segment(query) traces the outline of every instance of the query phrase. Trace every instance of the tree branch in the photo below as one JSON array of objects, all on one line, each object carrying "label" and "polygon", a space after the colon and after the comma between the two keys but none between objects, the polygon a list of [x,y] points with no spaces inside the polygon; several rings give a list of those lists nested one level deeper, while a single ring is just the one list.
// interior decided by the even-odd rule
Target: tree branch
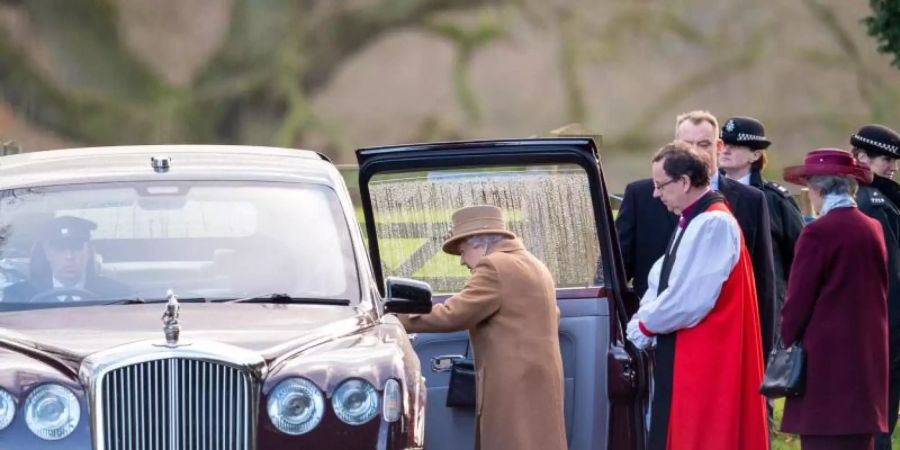
[{"label": "tree branch", "polygon": [[165,92],[167,88],[131,51],[123,46],[116,24],[116,10],[109,0],[82,0],[78,1],[32,0],[24,4],[34,25],[40,33],[41,41],[50,54],[51,72],[48,77],[65,90],[87,91],[98,94],[114,96],[118,99],[145,102]]},{"label": "tree branch", "polygon": [[708,65],[684,77],[659,96],[657,101],[645,109],[635,122],[623,133],[608,141],[607,148],[646,148],[659,141],[655,136],[646,136],[646,130],[652,129],[654,124],[660,120],[660,116],[694,93],[699,87],[722,81],[751,67],[756,63],[761,55],[761,46],[765,31],[759,30],[747,40],[748,44],[742,51],[729,53],[725,58],[712,60]]},{"label": "tree branch", "polygon": [[129,118],[135,115],[133,111],[120,107],[115,103],[100,98],[63,92],[42,74],[35,70],[28,59],[17,49],[12,46],[10,39],[5,36],[0,41],[0,68],[0,94],[20,114],[32,123],[52,130],[64,136],[92,144],[121,142],[124,131],[134,132],[136,140],[142,135],[140,127],[133,127]]},{"label": "tree branch", "polygon": [[354,10],[341,8],[325,19],[312,24],[307,35],[307,50],[310,60],[316,63],[303,77],[303,86],[310,92],[314,92],[326,82],[345,59],[376,41],[376,37],[385,32],[420,23],[427,16],[442,12],[473,8],[493,3],[489,0],[384,0],[375,3],[371,6]]},{"label": "tree branch", "polygon": [[860,96],[870,108],[873,117],[880,117],[886,106],[880,94],[881,81],[869,68],[863,59],[858,47],[850,34],[841,24],[837,15],[832,7],[818,0],[804,0],[804,3],[813,15],[833,37],[844,55],[850,60],[846,67],[855,72],[857,80],[857,89]]}]

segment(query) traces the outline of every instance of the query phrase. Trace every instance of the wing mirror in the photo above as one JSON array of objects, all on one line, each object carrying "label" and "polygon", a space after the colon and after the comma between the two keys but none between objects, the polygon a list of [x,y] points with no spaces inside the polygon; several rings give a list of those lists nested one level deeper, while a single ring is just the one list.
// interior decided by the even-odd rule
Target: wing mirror
[{"label": "wing mirror", "polygon": [[393,277],[388,277],[385,282],[386,288],[386,297],[383,303],[384,312],[389,313],[414,314],[426,314],[430,312],[432,308],[432,303],[431,298],[432,296],[430,284],[424,282],[408,279]]}]

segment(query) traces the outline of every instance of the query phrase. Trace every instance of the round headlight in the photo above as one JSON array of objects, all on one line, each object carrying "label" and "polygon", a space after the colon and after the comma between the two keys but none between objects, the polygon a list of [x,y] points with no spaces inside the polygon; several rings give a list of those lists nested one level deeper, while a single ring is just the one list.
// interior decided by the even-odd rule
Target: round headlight
[{"label": "round headlight", "polygon": [[7,392],[1,389],[0,390],[0,430],[5,429],[12,421],[15,415],[16,405],[12,396]]},{"label": "round headlight", "polygon": [[342,383],[334,393],[332,397],[332,405],[338,418],[344,422],[351,425],[360,425],[369,421],[377,414],[379,405],[378,392],[371,384],[365,381],[357,379],[352,379]]},{"label": "round headlight", "polygon": [[305,379],[297,378],[291,378],[283,381],[269,394],[267,408],[270,419],[277,429],[287,434],[294,435],[300,435],[308,432],[317,426],[322,418],[324,410],[324,400],[321,392],[313,383]]},{"label": "round headlight", "polygon": [[30,393],[25,402],[25,418],[28,428],[37,436],[46,440],[56,440],[64,438],[70,434],[77,427],[80,417],[80,408],[76,396],[67,388],[57,384],[46,384],[37,388]]}]

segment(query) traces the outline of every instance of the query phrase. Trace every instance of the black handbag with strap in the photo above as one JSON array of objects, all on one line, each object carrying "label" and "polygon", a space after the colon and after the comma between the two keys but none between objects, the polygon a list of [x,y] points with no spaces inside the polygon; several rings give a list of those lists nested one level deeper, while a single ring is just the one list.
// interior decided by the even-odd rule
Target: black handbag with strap
[{"label": "black handbag with strap", "polygon": [[786,348],[780,343],[772,350],[759,392],[769,398],[792,397],[803,395],[805,385],[805,351],[799,341]]},{"label": "black handbag with strap", "polygon": [[446,407],[473,409],[476,407],[476,372],[474,360],[469,357],[469,349],[467,343],[466,357],[454,360],[452,364],[446,401]]}]

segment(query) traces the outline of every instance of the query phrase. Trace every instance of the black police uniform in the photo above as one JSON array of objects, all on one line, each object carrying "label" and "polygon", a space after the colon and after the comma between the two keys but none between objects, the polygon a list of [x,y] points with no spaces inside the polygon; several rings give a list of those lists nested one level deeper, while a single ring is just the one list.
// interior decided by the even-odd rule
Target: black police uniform
[{"label": "black police uniform", "polygon": [[[883,228],[888,257],[888,296],[889,365],[888,420],[888,432],[878,435],[876,442],[876,450],[891,450],[890,436],[897,422],[900,405],[900,185],[890,179],[875,175],[872,185],[861,185],[858,190],[856,199],[860,211],[880,222]],[[889,128],[878,125],[866,125],[849,139],[852,146],[859,149],[893,158],[900,159],[900,136]]]},{"label": "black police uniform", "polygon": [[[787,282],[794,255],[794,247],[804,224],[802,214],[799,207],[789,191],[778,183],[764,180],[758,171],[752,171],[750,181],[750,185],[762,190],[765,196],[769,210],[773,257],[775,270],[776,292],[776,309],[780,312],[786,293]],[[780,327],[775,327],[776,339],[780,340]]]},{"label": "black police uniform", "polygon": [[[794,246],[804,224],[800,209],[790,192],[784,187],[774,182],[764,180],[758,170],[751,170],[749,185],[759,189],[764,193],[769,211],[772,249],[775,274],[776,298],[776,311],[780,312],[786,293],[787,282],[794,255]],[[769,147],[770,143],[765,136],[763,124],[751,117],[733,117],[726,121],[721,131],[721,136],[724,142],[731,145],[745,146],[755,150],[763,150]],[[775,338],[780,341],[779,327],[775,327]]]}]

